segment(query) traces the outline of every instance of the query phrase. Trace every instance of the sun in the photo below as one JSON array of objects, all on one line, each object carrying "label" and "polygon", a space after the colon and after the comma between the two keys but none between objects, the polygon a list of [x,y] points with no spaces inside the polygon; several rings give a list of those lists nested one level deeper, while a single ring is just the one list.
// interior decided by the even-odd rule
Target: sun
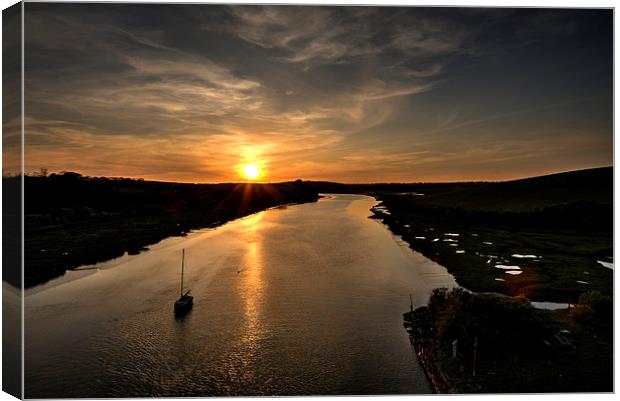
[{"label": "sun", "polygon": [[243,167],[243,173],[245,177],[251,180],[258,178],[260,171],[256,164],[248,164]]}]

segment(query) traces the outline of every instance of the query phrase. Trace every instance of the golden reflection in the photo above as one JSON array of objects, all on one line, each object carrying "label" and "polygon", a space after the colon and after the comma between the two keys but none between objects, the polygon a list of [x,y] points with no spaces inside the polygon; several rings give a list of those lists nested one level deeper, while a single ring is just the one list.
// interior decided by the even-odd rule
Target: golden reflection
[{"label": "golden reflection", "polygon": [[[241,341],[241,345],[245,350],[247,355],[252,355],[259,350],[259,343],[266,333],[262,323],[263,301],[263,296],[265,283],[263,278],[264,268],[262,241],[262,234],[259,229],[262,218],[262,213],[258,213],[243,219],[241,223],[246,229],[246,233],[247,239],[243,263],[243,268],[239,271],[240,279],[238,282],[240,287],[237,293],[242,294],[245,322],[245,329]],[[245,372],[246,375],[251,374],[251,370]],[[244,364],[250,363],[252,361],[244,361]]]},{"label": "golden reflection", "polygon": [[243,218],[239,220],[240,224],[248,229],[249,238],[256,239],[257,235],[257,231],[260,223],[263,217],[263,213],[256,213],[249,216]]}]

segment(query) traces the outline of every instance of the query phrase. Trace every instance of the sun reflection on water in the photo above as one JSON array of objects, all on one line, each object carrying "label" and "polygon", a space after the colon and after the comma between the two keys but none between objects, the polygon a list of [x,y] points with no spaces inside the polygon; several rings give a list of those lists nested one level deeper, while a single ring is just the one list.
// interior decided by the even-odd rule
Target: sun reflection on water
[{"label": "sun reflection on water", "polygon": [[254,364],[257,355],[260,351],[262,339],[266,337],[267,331],[263,322],[263,310],[265,285],[264,276],[263,241],[261,229],[262,214],[256,214],[245,219],[242,224],[246,229],[246,236],[247,240],[244,252],[242,266],[239,272],[238,291],[242,296],[244,319],[244,327],[239,343],[240,354],[244,357],[239,359],[240,365],[236,367],[240,370],[237,377],[243,382],[248,384],[254,382],[258,379]]}]

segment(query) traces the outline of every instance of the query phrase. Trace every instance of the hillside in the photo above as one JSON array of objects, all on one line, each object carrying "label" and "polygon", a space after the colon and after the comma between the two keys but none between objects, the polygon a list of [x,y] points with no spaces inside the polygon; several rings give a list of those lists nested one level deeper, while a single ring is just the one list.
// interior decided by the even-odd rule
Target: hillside
[{"label": "hillside", "polygon": [[556,206],[579,202],[590,202],[610,206],[613,202],[613,166],[600,168],[574,171],[511,181],[492,183],[482,183],[466,187],[452,188],[417,198],[415,203],[446,207],[454,207],[469,210],[501,212],[528,212]]}]

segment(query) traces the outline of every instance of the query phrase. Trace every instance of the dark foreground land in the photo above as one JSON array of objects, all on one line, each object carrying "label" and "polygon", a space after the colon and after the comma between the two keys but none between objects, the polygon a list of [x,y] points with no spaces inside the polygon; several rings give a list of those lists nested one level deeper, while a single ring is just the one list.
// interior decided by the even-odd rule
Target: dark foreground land
[{"label": "dark foreground land", "polygon": [[[66,270],[82,265],[100,262],[121,256],[125,253],[138,253],[146,247],[170,236],[185,235],[189,230],[220,225],[230,220],[244,216],[278,205],[314,201],[318,200],[318,193],[302,181],[272,184],[191,184],[156,182],[121,178],[85,177],[75,173],[66,173],[40,177],[25,176],[25,287],[30,287],[63,275]],[[11,181],[17,178],[4,178],[4,185],[12,185]]]},{"label": "dark foreground land", "polygon": [[551,311],[535,309],[525,297],[506,297],[490,294],[472,294],[459,287],[450,291],[443,289],[435,290],[428,304],[404,315],[405,321],[417,354],[436,392],[442,393],[605,392],[613,392],[613,327],[609,318],[612,307],[611,298],[596,292],[586,293],[569,309]]}]

